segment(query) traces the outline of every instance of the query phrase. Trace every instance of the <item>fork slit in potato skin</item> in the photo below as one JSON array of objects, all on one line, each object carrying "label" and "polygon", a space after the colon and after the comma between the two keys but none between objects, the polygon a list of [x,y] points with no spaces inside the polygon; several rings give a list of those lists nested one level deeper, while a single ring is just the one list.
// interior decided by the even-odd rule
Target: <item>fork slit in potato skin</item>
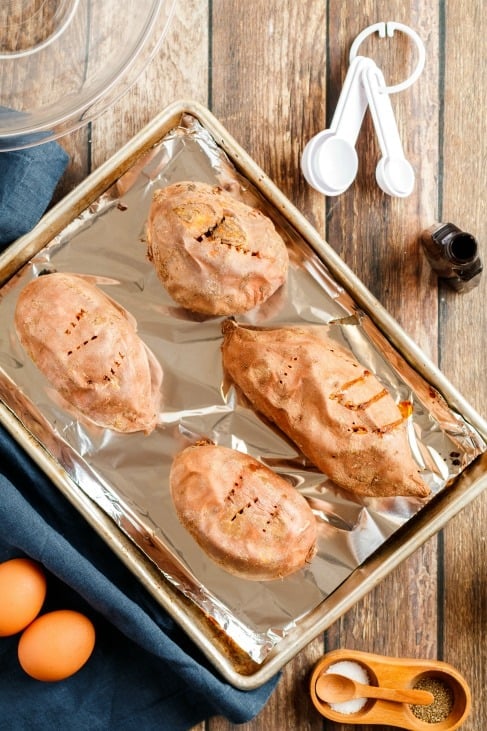
[{"label": "fork slit in potato skin", "polygon": [[158,361],[136,332],[136,322],[132,315],[93,284],[94,277],[56,272],[40,276],[27,284],[20,293],[15,312],[15,328],[20,341],[27,353],[65,403],[84,418],[100,426],[124,433],[140,431],[150,433],[156,426],[159,416],[163,371]]},{"label": "fork slit in potato skin", "polygon": [[426,497],[431,493],[420,474],[420,468],[412,456],[403,415],[390,394],[373,374],[361,365],[350,351],[332,339],[329,326],[294,326],[263,329],[241,326],[228,319],[223,324],[222,356],[224,369],[255,409],[279,427],[314,465],[339,486],[357,495],[378,497],[401,496]]}]

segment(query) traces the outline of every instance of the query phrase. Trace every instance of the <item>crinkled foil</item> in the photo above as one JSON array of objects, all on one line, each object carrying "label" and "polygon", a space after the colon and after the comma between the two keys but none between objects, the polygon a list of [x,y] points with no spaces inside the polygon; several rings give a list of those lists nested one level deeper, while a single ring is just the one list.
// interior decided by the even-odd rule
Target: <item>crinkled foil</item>
[{"label": "crinkled foil", "polygon": [[[435,390],[405,362],[343,288],[335,282],[322,262],[284,217],[238,173],[221,149],[195,118],[184,114],[180,124],[100,198],[71,223],[2,289],[0,303],[0,397],[72,478],[156,564],[167,578],[221,626],[225,633],[255,661],[261,663],[277,643],[340,584],[393,533],[420,510],[426,502],[410,498],[357,498],[338,488],[312,466],[280,432],[259,418],[224,381],[220,353],[222,319],[199,316],[182,309],[169,298],[146,257],[145,224],[154,190],[171,183],[190,179],[223,185],[245,201],[258,205],[272,217],[289,246],[291,265],[287,284],[266,303],[238,320],[260,326],[296,323],[335,323],[336,337],[353,351],[358,360],[377,375],[398,401],[410,404],[412,413],[407,421],[411,448],[434,495],[445,488],[486,446],[480,435],[464,418],[450,409]],[[137,318],[139,334],[159,359],[164,371],[163,402],[159,426],[151,435],[137,434],[124,435],[79,423],[58,405],[53,390],[23,351],[12,324],[18,292],[34,276],[54,270],[109,277],[114,283],[99,285]],[[309,567],[285,579],[269,582],[246,581],[228,574],[208,558],[177,520],[168,488],[168,474],[174,454],[199,437],[252,454],[285,477],[310,501],[318,526],[318,552]]]}]

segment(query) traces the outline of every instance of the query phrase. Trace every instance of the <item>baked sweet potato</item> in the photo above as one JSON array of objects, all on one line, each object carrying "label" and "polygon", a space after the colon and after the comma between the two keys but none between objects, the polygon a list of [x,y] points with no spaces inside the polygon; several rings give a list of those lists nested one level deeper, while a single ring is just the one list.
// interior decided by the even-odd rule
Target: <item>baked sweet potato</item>
[{"label": "baked sweet potato", "polygon": [[316,524],[314,516],[305,498],[283,478],[251,456],[226,447],[208,444],[187,447],[174,458],[170,474],[170,488],[177,514],[182,524],[206,553],[226,571],[243,578],[253,580],[271,580],[284,577],[304,567],[312,558],[316,549]]},{"label": "baked sweet potato", "polygon": [[425,497],[430,492],[411,453],[403,415],[390,394],[373,374],[359,363],[350,351],[339,344],[331,337],[327,326],[302,327],[297,326],[268,329],[242,327],[229,320],[223,324],[224,339],[222,347],[224,369],[246,396],[255,409],[275,424],[294,442],[308,459],[338,485],[358,495],[373,496],[399,495]]},{"label": "baked sweet potato", "polygon": [[155,357],[137,334],[135,318],[92,283],[91,279],[72,274],[52,273],[35,278],[23,288],[19,296],[15,313],[15,327],[20,341],[28,354],[69,408],[98,425],[121,432],[152,431],[156,425],[161,397],[162,369]]},{"label": "baked sweet potato", "polygon": [[269,218],[260,211],[241,202],[219,187],[197,182],[180,182],[155,191],[150,209],[146,232],[148,245],[147,254],[162,282],[170,295],[177,303],[190,310],[209,315],[225,315],[245,312],[266,301],[286,280],[289,260],[286,245]]}]

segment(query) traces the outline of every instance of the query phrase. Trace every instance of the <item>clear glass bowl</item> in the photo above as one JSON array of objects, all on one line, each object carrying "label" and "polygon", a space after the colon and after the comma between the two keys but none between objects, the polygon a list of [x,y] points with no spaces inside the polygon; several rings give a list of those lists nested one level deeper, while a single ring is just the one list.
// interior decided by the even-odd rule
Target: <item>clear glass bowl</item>
[{"label": "clear glass bowl", "polygon": [[109,107],[133,84],[160,46],[167,32],[176,0],[3,0],[0,4],[0,151],[24,148],[57,138],[86,124]]}]

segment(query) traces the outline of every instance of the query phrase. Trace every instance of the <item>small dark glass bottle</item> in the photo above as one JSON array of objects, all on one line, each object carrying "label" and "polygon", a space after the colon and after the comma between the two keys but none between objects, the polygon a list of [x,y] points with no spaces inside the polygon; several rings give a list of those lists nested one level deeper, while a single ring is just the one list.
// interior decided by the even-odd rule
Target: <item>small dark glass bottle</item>
[{"label": "small dark glass bottle", "polygon": [[478,252],[477,240],[470,234],[462,231],[452,223],[439,223],[422,232],[421,241],[427,258],[431,266],[440,278],[444,279],[456,292],[466,292],[478,285],[483,267]]}]

